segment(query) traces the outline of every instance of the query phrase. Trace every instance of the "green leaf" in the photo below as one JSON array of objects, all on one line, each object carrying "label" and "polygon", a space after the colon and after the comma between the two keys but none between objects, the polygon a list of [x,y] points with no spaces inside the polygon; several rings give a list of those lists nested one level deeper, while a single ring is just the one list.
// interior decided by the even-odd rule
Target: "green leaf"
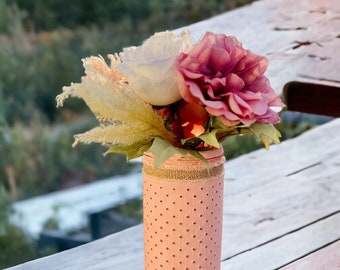
[{"label": "green leaf", "polygon": [[274,143],[275,144],[279,144],[280,142],[281,133],[272,125],[268,124],[254,123],[256,124],[252,124],[249,128],[255,136],[261,140],[268,151],[270,144]]},{"label": "green leaf", "polygon": [[185,155],[189,155],[193,156],[202,161],[206,164],[208,164],[205,158],[197,151],[174,147],[173,145],[159,137],[156,137],[154,140],[152,145],[148,151],[149,152],[154,154],[154,168],[157,168],[174,155],[176,154]]},{"label": "green leaf", "polygon": [[212,124],[213,130],[216,130],[216,137],[217,141],[221,142],[222,141],[227,137],[234,136],[234,135],[247,134],[247,131],[250,125],[244,125],[230,126],[226,126],[221,122],[218,119],[214,118]]},{"label": "green leaf", "polygon": [[219,148],[221,141],[222,141],[227,137],[236,135],[245,134],[249,126],[247,125],[231,126],[233,127],[226,126],[222,124],[216,124],[213,130],[209,132],[207,132],[203,134],[198,137],[199,138],[207,144],[216,148]]},{"label": "green leaf", "polygon": [[161,137],[171,142],[174,141],[174,134],[165,128],[162,116],[157,113],[150,104],[145,103],[142,99],[138,97],[128,84],[122,82],[123,78],[119,71],[116,69],[116,65],[120,62],[118,58],[110,57],[111,61],[110,67],[101,57],[91,57],[84,60],[84,64],[86,76],[82,77],[81,83],[74,83],[67,87],[63,87],[63,92],[57,96],[57,105],[62,106],[65,99],[71,96],[82,98],[94,114],[99,122],[99,126],[92,129],[84,133],[75,135],[74,147],[78,142],[85,143],[100,143],[109,147],[108,153],[114,152],[125,153],[129,159],[142,155],[144,150],[147,150],[155,137]]},{"label": "green leaf", "polygon": [[105,155],[111,153],[122,153],[126,155],[127,159],[128,160],[142,156],[144,152],[145,152],[151,147],[152,143],[153,142],[136,142],[136,143],[129,145],[123,145],[111,146],[105,153]]},{"label": "green leaf", "polygon": [[261,140],[267,150],[268,150],[271,143],[279,144],[281,135],[279,131],[271,124],[255,123],[251,125],[226,126],[216,120],[213,124],[213,130],[205,133],[197,137],[190,138],[181,140],[182,145],[187,146],[193,145],[197,141],[203,141],[209,145],[218,148],[221,142],[227,137],[237,135],[252,135],[256,137]]},{"label": "green leaf", "polygon": [[220,146],[220,144],[216,136],[216,135],[218,131],[217,129],[214,130],[208,133],[205,133],[199,136],[200,139],[207,143],[207,144],[216,148],[219,148]]}]

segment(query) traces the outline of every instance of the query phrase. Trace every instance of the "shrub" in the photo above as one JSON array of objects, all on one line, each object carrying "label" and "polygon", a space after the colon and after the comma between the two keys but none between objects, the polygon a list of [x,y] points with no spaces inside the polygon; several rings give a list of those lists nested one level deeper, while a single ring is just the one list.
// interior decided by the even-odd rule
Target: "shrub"
[{"label": "shrub", "polygon": [[0,269],[12,266],[16,264],[31,260],[36,258],[35,254],[34,245],[26,239],[26,237],[21,229],[17,227],[10,224],[7,216],[8,216],[9,199],[3,188],[0,183],[0,221],[1,219],[0,228]]}]

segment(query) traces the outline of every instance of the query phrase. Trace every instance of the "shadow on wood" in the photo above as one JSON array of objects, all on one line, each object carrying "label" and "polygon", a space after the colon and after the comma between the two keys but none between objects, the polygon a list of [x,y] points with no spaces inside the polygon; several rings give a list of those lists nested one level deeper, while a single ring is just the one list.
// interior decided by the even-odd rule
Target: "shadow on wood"
[{"label": "shadow on wood", "polygon": [[283,91],[283,99],[287,106],[288,110],[308,113],[321,115],[325,115],[335,117],[340,117],[340,88],[334,86],[301,82],[293,81],[295,82],[290,82],[285,85]]}]

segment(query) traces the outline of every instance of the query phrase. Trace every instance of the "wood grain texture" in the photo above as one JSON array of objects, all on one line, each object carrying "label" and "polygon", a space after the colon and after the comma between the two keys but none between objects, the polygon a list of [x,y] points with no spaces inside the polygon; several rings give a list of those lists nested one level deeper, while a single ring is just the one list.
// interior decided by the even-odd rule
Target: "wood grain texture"
[{"label": "wood grain texture", "polygon": [[[229,270],[229,269],[248,270],[267,270],[278,269],[288,262],[293,261],[319,249],[335,239],[340,239],[340,233],[339,229],[340,219],[340,213],[338,213],[329,217],[287,234],[271,241],[270,242],[244,252],[228,260],[222,262],[222,269]],[[328,260],[328,256],[327,253],[323,260]],[[329,269],[334,269],[334,264],[330,267]],[[320,269],[318,268],[303,268],[306,269]]]},{"label": "wood grain texture", "polygon": [[[225,196],[224,207],[224,227],[222,257],[226,260],[262,245],[296,230],[300,229],[338,211],[340,207],[340,184],[339,180],[340,174],[340,136],[333,136],[340,131],[340,119],[305,133],[297,138],[278,145],[268,152],[260,150],[227,163],[226,170]],[[275,257],[280,265],[280,257]]]},{"label": "wood grain texture", "polygon": [[340,22],[339,18],[340,6],[337,0],[266,0],[255,2],[248,6],[225,13],[208,20],[202,21],[187,27],[192,32],[195,42],[207,31],[236,36],[243,44],[245,48],[266,56],[270,60],[267,74],[274,89],[281,94],[284,85],[291,81],[302,81],[333,85],[340,87],[340,81],[337,70],[340,56],[340,40],[339,36]]},{"label": "wood grain texture", "polygon": [[[277,269],[284,267],[301,265],[301,269],[310,262],[326,256],[334,246],[324,247],[340,238],[339,226],[340,222],[340,118],[331,122],[311,130],[298,137],[273,146],[270,151],[260,150],[226,162],[225,168],[224,208],[222,256],[222,267],[227,270],[242,269]],[[280,94],[285,84],[291,81],[309,81],[340,86],[338,69],[340,54],[340,19],[340,6],[337,0],[264,0],[189,26],[195,41],[206,31],[235,35],[248,48],[269,58],[268,76],[274,89]],[[143,243],[142,226],[138,226],[77,248],[11,268],[12,270],[49,269],[66,269],[70,270],[93,269],[143,270]],[[333,255],[339,256],[334,250]]]},{"label": "wood grain texture", "polygon": [[110,269],[133,270],[141,270],[144,268],[143,253],[143,230],[141,225],[124,231],[118,234],[114,234],[109,236],[82,246],[53,255],[19,265],[8,269],[23,270],[104,270]]},{"label": "wood grain texture", "polygon": [[[222,253],[223,269],[249,269],[250,265],[260,265],[262,269],[271,269],[286,265],[340,238],[339,224],[340,188],[340,136],[333,136],[340,131],[340,118],[310,131],[294,139],[286,141],[269,151],[260,150],[226,163],[226,170],[224,204],[223,244]],[[75,249],[24,264],[10,269],[16,270],[27,269],[47,269],[106,269],[139,270],[143,269],[143,239],[142,226],[138,226],[107,237]]]},{"label": "wood grain texture", "polygon": [[340,270],[340,240],[323,248],[285,267],[281,270],[302,270],[309,269],[328,270],[332,269],[336,270]]}]

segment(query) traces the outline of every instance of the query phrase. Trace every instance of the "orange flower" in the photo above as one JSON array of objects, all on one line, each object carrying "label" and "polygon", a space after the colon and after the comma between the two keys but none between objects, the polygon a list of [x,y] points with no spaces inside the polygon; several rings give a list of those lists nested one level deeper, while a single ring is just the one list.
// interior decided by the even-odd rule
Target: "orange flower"
[{"label": "orange flower", "polygon": [[209,120],[209,115],[205,109],[201,106],[197,104],[191,104],[184,102],[183,102],[179,104],[178,109],[178,116],[183,134],[182,134],[184,138],[198,137],[204,133],[206,125]]}]

